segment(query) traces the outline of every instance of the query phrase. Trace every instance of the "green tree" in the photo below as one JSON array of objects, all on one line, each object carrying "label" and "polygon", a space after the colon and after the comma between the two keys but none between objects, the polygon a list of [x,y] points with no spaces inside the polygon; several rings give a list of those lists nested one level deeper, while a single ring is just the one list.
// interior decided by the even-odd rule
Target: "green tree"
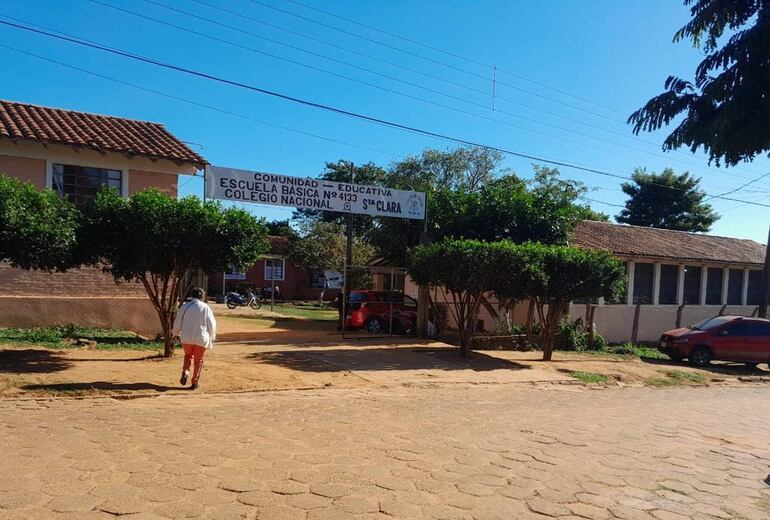
[{"label": "green tree", "polygon": [[0,174],[0,261],[6,261],[18,268],[62,271],[72,266],[80,213],[68,199],[60,197],[50,189],[38,190],[31,184]]},{"label": "green tree", "polygon": [[279,236],[287,238],[291,241],[299,240],[299,233],[290,225],[290,221],[287,219],[285,220],[278,220],[265,223],[266,226],[267,234],[271,236]]},{"label": "green tree", "polygon": [[483,242],[471,240],[454,240],[446,239],[440,242],[418,246],[410,251],[407,263],[408,273],[417,284],[424,286],[435,286],[445,291],[450,297],[448,308],[457,327],[460,337],[460,353],[464,358],[468,354],[471,335],[475,330],[479,306],[484,293],[492,290],[497,273],[493,272],[493,256],[490,251],[491,245]]},{"label": "green tree", "polygon": [[540,244],[526,244],[520,246],[521,262],[525,266],[524,273],[513,283],[498,283],[496,291],[503,296],[521,297],[522,292],[526,292],[534,301],[542,331],[541,344],[544,361],[551,361],[558,327],[566,311],[570,301],[577,299],[592,299],[602,297],[610,299],[621,291],[624,274],[623,264],[608,251],[582,249],[568,246],[547,246]]},{"label": "green tree", "polygon": [[[311,224],[316,221],[330,222],[347,225],[348,221],[348,213],[302,209],[297,209],[291,218],[301,224]],[[386,186],[388,173],[385,169],[370,162],[365,164],[354,166],[355,176],[355,184],[360,184],[376,186]],[[350,183],[351,179],[350,161],[341,160],[336,162],[327,162],[324,171],[319,178],[323,180]],[[367,238],[375,225],[376,218],[368,215],[353,215],[352,221],[355,236]]]},{"label": "green tree", "polygon": [[665,139],[663,148],[669,150],[687,146],[694,152],[702,146],[717,166],[722,161],[729,166],[745,161],[770,150],[770,127],[767,123],[770,116],[770,4],[764,0],[685,0],[684,4],[690,6],[691,20],[674,35],[674,42],[688,38],[705,56],[695,70],[693,83],[670,75],[665,83],[665,92],[653,98],[628,118],[635,133],[658,130],[683,116],[677,127]]},{"label": "green tree", "polygon": [[182,279],[187,271],[223,272],[231,268],[244,269],[253,265],[268,247],[265,239],[266,229],[263,223],[244,210],[232,208],[224,209],[215,202],[202,202],[196,197],[172,198],[154,189],[137,193],[124,200],[116,191],[104,188],[98,193],[93,203],[85,211],[86,219],[81,231],[79,245],[87,261],[101,264],[116,280],[139,281],[144,287],[158,315],[165,340],[165,357],[173,356],[172,327],[180,295]]},{"label": "green tree", "polygon": [[[335,222],[316,221],[303,223],[301,227],[301,236],[293,245],[289,257],[293,263],[309,271],[313,269],[329,270],[342,272],[345,264],[347,239],[344,226]],[[354,266],[363,266],[375,256],[375,249],[361,237],[354,236],[352,247],[352,261]],[[319,299],[323,301],[324,295],[323,291]]]},{"label": "green tree", "polygon": [[687,172],[677,176],[672,169],[667,168],[661,174],[648,173],[643,169],[636,169],[632,176],[634,182],[621,184],[622,191],[630,197],[616,218],[618,222],[632,225],[693,232],[706,232],[710,230],[711,225],[719,219],[719,215],[715,213],[710,205],[704,202],[706,194],[698,188],[700,179],[692,177]]}]

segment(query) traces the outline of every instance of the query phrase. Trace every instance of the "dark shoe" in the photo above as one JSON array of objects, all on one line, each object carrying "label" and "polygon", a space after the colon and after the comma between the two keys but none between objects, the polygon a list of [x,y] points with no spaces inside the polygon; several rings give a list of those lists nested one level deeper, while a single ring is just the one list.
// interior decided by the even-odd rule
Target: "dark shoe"
[{"label": "dark shoe", "polygon": [[185,386],[187,382],[188,376],[189,375],[187,372],[183,372],[181,377],[179,381],[180,385]]},{"label": "dark shoe", "polygon": [[190,386],[190,390],[196,390],[198,387],[199,386],[198,383],[192,383]]}]

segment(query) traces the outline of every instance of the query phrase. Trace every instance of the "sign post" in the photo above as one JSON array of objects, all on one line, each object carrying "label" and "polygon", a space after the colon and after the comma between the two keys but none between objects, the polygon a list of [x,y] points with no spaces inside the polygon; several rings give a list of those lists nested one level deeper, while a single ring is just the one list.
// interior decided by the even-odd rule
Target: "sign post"
[{"label": "sign post", "polygon": [[[353,223],[353,214],[422,220],[424,229],[421,238],[423,244],[427,230],[426,193],[381,187],[355,184],[355,166],[350,162],[350,183],[321,179],[307,178],[207,165],[205,172],[205,196],[210,199],[291,207],[321,211],[329,211],[347,214],[347,231],[346,258],[342,276],[341,329],[344,339],[346,330],[348,302],[351,286]],[[417,303],[423,307],[417,313],[423,318],[418,320],[418,330],[424,331],[427,320],[427,301]],[[274,299],[274,278],[273,274],[271,297],[271,310]],[[422,301],[428,296],[427,288],[421,288]]]},{"label": "sign post", "polygon": [[206,185],[207,197],[211,199],[292,207],[315,210],[419,220],[424,220],[426,202],[425,193],[349,183],[298,177],[212,166],[206,168]]}]

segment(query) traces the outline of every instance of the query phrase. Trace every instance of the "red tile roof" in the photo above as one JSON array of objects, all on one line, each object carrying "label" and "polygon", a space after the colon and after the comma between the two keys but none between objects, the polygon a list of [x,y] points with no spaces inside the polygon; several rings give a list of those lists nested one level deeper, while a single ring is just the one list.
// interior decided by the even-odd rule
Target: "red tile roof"
[{"label": "red tile roof", "polygon": [[0,100],[0,138],[59,144],[91,149],[106,152],[113,152],[190,164],[201,168],[208,162],[170,133],[162,124],[33,105]]},{"label": "red tile roof", "polygon": [[290,240],[286,237],[282,236],[268,236],[267,240],[270,246],[270,250],[269,253],[277,255],[284,255],[289,253],[291,244]]},{"label": "red tile roof", "polygon": [[570,243],[574,245],[587,248],[608,250],[618,255],[633,257],[645,257],[685,261],[710,262],[724,264],[744,264],[763,265],[765,257],[765,246],[750,240],[652,228],[590,221],[585,221],[578,224],[572,233]]}]

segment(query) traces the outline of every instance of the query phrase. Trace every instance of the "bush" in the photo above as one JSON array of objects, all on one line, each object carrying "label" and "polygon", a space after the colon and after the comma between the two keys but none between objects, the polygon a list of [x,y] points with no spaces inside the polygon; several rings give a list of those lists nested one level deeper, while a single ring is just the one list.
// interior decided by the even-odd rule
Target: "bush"
[{"label": "bush", "polygon": [[576,324],[568,320],[564,320],[559,323],[555,340],[557,350],[585,352],[586,351],[605,351],[607,348],[607,343],[603,336],[597,333],[594,333],[593,347],[589,341],[589,334],[579,329]]}]

